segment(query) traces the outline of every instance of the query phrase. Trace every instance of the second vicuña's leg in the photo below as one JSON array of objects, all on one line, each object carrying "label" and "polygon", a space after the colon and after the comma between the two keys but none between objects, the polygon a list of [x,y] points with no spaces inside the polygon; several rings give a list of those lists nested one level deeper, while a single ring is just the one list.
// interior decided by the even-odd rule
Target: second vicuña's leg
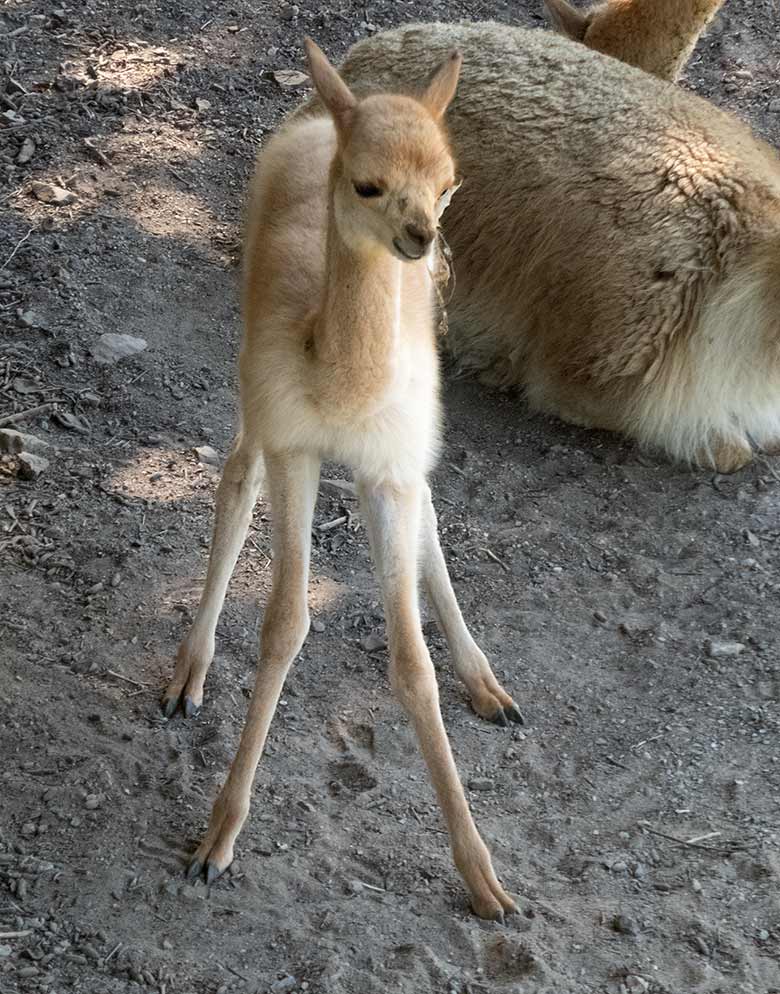
[{"label": "second vicu\u00f1a's leg", "polygon": [[417,587],[417,556],[424,494],[422,480],[420,485],[401,491],[389,486],[360,486],[359,490],[373,555],[383,594],[390,655],[390,675],[393,688],[401,703],[411,718],[447,824],[455,863],[470,893],[473,910],[482,918],[501,919],[505,911],[516,909],[514,903],[495,876],[489,852],[473,821],[457,771],[441,716],[435,672],[422,634]]},{"label": "second vicu\u00f1a's leg", "polygon": [[474,710],[482,717],[504,726],[511,722],[523,723],[522,714],[510,696],[499,684],[484,654],[474,640],[465,623],[452,586],[438,536],[437,522],[429,487],[423,497],[421,538],[422,546],[422,571],[424,582],[440,628],[447,640],[456,673],[468,688]]},{"label": "second vicu\u00f1a's leg", "polygon": [[250,436],[239,435],[226,462],[216,497],[215,521],[205,584],[193,626],[179,648],[174,676],[164,695],[163,707],[166,717],[173,715],[180,703],[187,717],[197,714],[202,703],[204,682],[214,654],[216,628],[228,585],[252,519],[252,513],[263,475],[262,450]]},{"label": "second vicu\u00f1a's leg", "polygon": [[205,869],[207,881],[215,880],[232,862],[234,844],[249,811],[254,776],[289,667],[303,644],[309,625],[307,594],[312,520],[319,478],[319,460],[306,454],[267,455],[266,466],[273,525],[273,582],[263,621],[260,654],[255,685],[239,746],[227,779],[214,805],[207,832],[190,865],[188,875],[194,880]]}]

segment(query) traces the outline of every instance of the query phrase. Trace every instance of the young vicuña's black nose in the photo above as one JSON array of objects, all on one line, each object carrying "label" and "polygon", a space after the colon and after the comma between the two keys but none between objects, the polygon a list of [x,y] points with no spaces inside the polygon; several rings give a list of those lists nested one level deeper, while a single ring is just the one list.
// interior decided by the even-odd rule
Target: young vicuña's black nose
[{"label": "young vicu\u00f1a's black nose", "polygon": [[433,240],[433,233],[429,230],[421,227],[412,223],[408,223],[405,227],[405,231],[408,238],[421,249],[425,249],[429,243]]}]

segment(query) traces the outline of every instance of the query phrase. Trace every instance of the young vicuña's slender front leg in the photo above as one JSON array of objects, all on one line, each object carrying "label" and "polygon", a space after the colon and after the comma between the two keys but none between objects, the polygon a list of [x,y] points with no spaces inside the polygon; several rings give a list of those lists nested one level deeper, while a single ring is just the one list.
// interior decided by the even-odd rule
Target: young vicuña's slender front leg
[{"label": "young vicu\u00f1a's slender front leg", "polygon": [[401,703],[411,718],[448,827],[454,860],[470,892],[473,909],[482,918],[497,919],[516,907],[495,876],[489,852],[473,821],[457,771],[441,716],[435,672],[422,634],[418,597],[417,566],[424,484],[418,484],[399,491],[391,485],[375,486],[361,483],[359,489],[372,551],[383,595],[390,655],[390,675],[393,688]]},{"label": "young vicu\u00f1a's slender front leg", "polygon": [[228,584],[251,522],[253,509],[263,475],[262,453],[257,440],[243,432],[236,439],[226,463],[217,493],[215,522],[205,585],[194,623],[179,649],[174,677],[164,695],[162,705],[166,717],[172,717],[180,703],[186,717],[196,715],[202,703],[204,682],[214,654],[216,625],[223,605]]},{"label": "young vicu\u00f1a's slender front leg", "polygon": [[438,536],[437,520],[429,489],[426,485],[423,498],[421,536],[422,552],[421,562],[423,579],[440,628],[447,640],[456,673],[469,690],[474,710],[482,717],[503,726],[510,722],[523,723],[522,714],[512,699],[499,684],[484,654],[474,640],[465,623],[452,586]]},{"label": "young vicu\u00f1a's slender front leg", "polygon": [[312,455],[299,453],[265,454],[265,460],[273,527],[273,580],[262,626],[260,654],[255,685],[239,746],[227,779],[214,805],[207,832],[190,866],[188,874],[194,880],[205,867],[207,882],[215,879],[232,863],[234,843],[248,814],[254,776],[289,667],[303,644],[309,625],[307,594],[312,521],[319,476],[319,460]]}]

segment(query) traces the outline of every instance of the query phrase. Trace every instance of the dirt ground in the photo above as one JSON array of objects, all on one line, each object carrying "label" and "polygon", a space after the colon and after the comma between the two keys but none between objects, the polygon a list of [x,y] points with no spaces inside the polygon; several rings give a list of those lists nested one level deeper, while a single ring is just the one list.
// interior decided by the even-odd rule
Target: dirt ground
[{"label": "dirt ground", "polygon": [[[729,479],[674,467],[637,452],[629,443],[528,414],[517,397],[451,378],[446,388],[446,450],[433,482],[446,551],[466,617],[528,721],[509,731],[473,716],[431,624],[426,623],[440,680],[443,712],[470,801],[504,883],[518,898],[520,912],[501,927],[471,917],[414,737],[388,687],[381,612],[356,504],[332,485],[324,486],[316,517],[311,590],[314,628],[284,692],[232,872],[209,891],[182,876],[236,745],[253,677],[259,614],[269,586],[268,522],[261,502],[221,620],[206,705],[197,721],[163,720],[158,700],[202,586],[217,471],[193,451],[204,444],[226,453],[234,415],[234,366],[240,334],[236,265],[243,189],[259,142],[304,93],[273,73],[301,67],[301,36],[308,31],[335,57],[365,33],[413,19],[495,18],[541,28],[540,3],[300,1],[295,7],[262,0],[32,3],[0,3],[0,164],[4,185],[0,200],[0,422],[48,441],[43,472],[11,455],[0,464],[0,991],[51,994],[270,992],[498,994],[764,994],[780,991],[780,669],[778,657],[780,461],[764,461]],[[698,48],[685,84],[747,118],[761,135],[780,147],[780,16],[774,0],[727,0],[725,12]],[[148,348],[111,365],[91,355],[105,332],[142,337]],[[35,181],[61,186],[62,205],[45,203]]]}]

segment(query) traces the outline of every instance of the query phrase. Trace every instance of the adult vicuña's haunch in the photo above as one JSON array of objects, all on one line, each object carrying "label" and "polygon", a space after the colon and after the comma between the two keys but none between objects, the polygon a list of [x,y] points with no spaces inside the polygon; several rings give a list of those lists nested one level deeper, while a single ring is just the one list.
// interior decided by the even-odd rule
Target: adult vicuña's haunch
[{"label": "adult vicu\u00f1a's haunch", "polygon": [[497,382],[521,384],[532,406],[578,424],[619,431],[682,460],[732,472],[752,460],[751,441],[770,452],[780,443],[780,160],[735,117],[643,72],[550,33],[487,23],[413,25],[363,40],[349,51],[342,73],[358,92],[404,85],[422,59],[457,46],[464,54],[464,75],[447,120],[465,183],[444,221],[445,234],[453,250],[457,280],[449,309],[450,343],[464,365],[490,371]]},{"label": "adult vicu\u00f1a's haunch", "polygon": [[[380,94],[358,102],[315,44],[307,43],[310,73],[328,113],[286,126],[262,151],[253,182],[246,235],[244,286],[245,333],[240,360],[241,425],[219,487],[215,528],[204,593],[192,630],[182,644],[163,706],[170,717],[180,704],[187,716],[200,708],[206,674],[214,653],[215,629],[231,573],[246,534],[265,463],[273,524],[273,582],[264,618],[256,684],[237,755],[213,809],[207,833],[190,866],[191,877],[216,878],[232,861],[234,843],[249,810],[253,779],[285,677],[308,632],[307,587],[312,518],[322,458],[350,464],[354,472],[385,607],[393,687],[412,720],[446,820],[455,859],[478,915],[495,919],[514,906],[493,872],[490,855],[473,822],[442,722],[434,670],[422,633],[418,600],[419,571],[450,649],[457,673],[468,686],[477,713],[501,724],[521,720],[520,711],[498,682],[465,625],[448,576],[426,478],[437,452],[439,435],[439,378],[434,326],[433,249],[439,217],[455,185],[454,164],[442,119],[457,85],[461,56],[441,52],[442,64],[416,98]],[[408,79],[419,78],[420,66],[436,63],[423,54]]]},{"label": "adult vicu\u00f1a's haunch", "polygon": [[587,8],[577,8],[566,0],[544,0],[553,24],[560,32],[594,50],[611,56],[667,80],[676,80],[689,58],[701,34],[723,4],[724,0],[607,0]]}]

